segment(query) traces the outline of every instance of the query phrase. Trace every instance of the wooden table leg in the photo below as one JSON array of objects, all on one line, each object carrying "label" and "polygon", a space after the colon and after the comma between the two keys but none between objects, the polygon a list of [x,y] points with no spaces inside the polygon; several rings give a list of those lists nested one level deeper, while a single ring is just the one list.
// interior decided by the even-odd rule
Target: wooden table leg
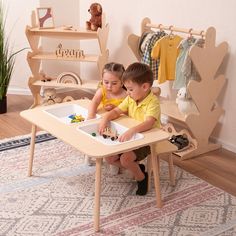
[{"label": "wooden table leg", "polygon": [[173,158],[172,153],[170,153],[168,158],[169,168],[169,172],[170,182],[172,186],[175,186],[175,176],[174,169]]},{"label": "wooden table leg", "polygon": [[95,185],[95,197],[94,214],[94,227],[96,232],[98,232],[100,229],[100,201],[101,183],[101,174],[102,158],[96,158],[96,168]]},{"label": "wooden table leg", "polygon": [[160,177],[159,171],[160,173],[159,166],[159,156],[156,155],[155,149],[155,145],[153,143],[151,146],[150,144],[151,152],[151,161],[153,170],[154,182],[156,195],[157,205],[158,208],[161,208],[162,206],[161,192],[160,187]]},{"label": "wooden table leg", "polygon": [[29,160],[28,171],[28,176],[32,176],[32,172],[33,162],[34,155],[35,143],[35,139],[36,135],[37,127],[36,125],[32,125],[31,136],[30,152]]}]

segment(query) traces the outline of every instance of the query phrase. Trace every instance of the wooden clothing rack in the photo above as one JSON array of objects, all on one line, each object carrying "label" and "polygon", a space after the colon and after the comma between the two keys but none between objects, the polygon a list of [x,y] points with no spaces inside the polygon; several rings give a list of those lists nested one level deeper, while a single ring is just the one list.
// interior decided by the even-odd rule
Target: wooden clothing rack
[{"label": "wooden clothing rack", "polygon": [[[210,27],[205,31],[199,31],[191,29],[185,29],[172,26],[164,26],[161,24],[152,24],[149,18],[143,18],[141,25],[141,35],[147,31],[152,31],[152,28],[156,28],[176,32],[186,33],[192,35],[197,35],[205,38],[205,44],[203,48],[196,46],[192,47],[189,53],[192,60],[201,78],[200,82],[192,80],[188,83],[187,87],[188,91],[194,102],[198,110],[198,113],[183,114],[179,111],[175,101],[161,101],[161,110],[162,114],[166,115],[170,121],[179,122],[186,126],[194,140],[195,145],[192,146],[188,149],[182,152],[174,153],[177,155],[183,160],[220,148],[220,144],[211,143],[209,140],[210,136],[224,110],[216,104],[216,100],[225,83],[225,76],[222,74],[215,76],[228,50],[228,46],[227,42],[222,42],[217,46],[215,45],[216,35],[216,31],[214,27]],[[138,52],[140,36],[131,33],[128,38],[128,44],[131,49],[138,60],[140,61],[141,57]]]},{"label": "wooden clothing rack", "polygon": [[[189,34],[190,37],[194,35],[200,36],[203,38],[204,38],[206,34],[204,30],[195,30],[192,28],[187,29],[173,26],[174,25],[167,26],[160,24],[152,24],[149,18],[145,18],[142,20],[141,27],[141,35],[145,32],[150,31],[154,31],[151,29],[157,29],[161,30],[170,31],[170,33],[177,32],[187,34]],[[128,44],[131,49],[136,57],[140,62],[141,58],[138,52],[138,47],[140,38],[141,37],[134,34],[130,34],[128,38]]]},{"label": "wooden clothing rack", "polygon": [[195,30],[192,28],[188,29],[176,27],[172,25],[168,26],[165,26],[161,24],[155,24],[147,23],[145,26],[151,29],[153,28],[163,30],[168,30],[174,32],[186,33],[192,35],[196,35],[204,37],[205,33],[204,30],[199,31]]}]

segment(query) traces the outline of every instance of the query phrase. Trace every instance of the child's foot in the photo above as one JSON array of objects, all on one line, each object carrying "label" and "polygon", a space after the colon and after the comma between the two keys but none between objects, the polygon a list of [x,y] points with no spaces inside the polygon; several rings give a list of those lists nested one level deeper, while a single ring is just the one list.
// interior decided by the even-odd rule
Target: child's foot
[{"label": "child's foot", "polygon": [[137,181],[138,188],[136,192],[136,195],[146,195],[148,188],[148,173],[145,172],[144,174],[145,176],[143,180],[139,181]]},{"label": "child's foot", "polygon": [[118,166],[112,165],[110,165],[109,168],[109,174],[114,175],[115,175],[119,174],[119,170],[120,170]]}]

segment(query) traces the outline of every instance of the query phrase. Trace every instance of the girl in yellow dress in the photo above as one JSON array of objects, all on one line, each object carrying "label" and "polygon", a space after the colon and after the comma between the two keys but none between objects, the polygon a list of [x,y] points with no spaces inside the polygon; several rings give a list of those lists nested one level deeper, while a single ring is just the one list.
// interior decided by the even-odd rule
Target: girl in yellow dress
[{"label": "girl in yellow dress", "polygon": [[[122,64],[112,62],[107,64],[106,64],[103,69],[102,78],[102,82],[100,87],[96,92],[93,98],[89,107],[88,114],[88,118],[86,119],[91,119],[96,117],[97,110],[101,108],[105,110],[105,111],[109,111],[118,106],[124,99],[127,95],[126,91],[123,87],[122,76],[125,69],[124,68]],[[119,169],[115,166],[111,166],[110,171],[111,174],[115,174],[118,173]],[[86,164],[90,164],[90,157],[86,156],[88,157],[85,157],[85,162]]]},{"label": "girl in yellow dress", "polygon": [[118,106],[124,99],[127,95],[126,90],[123,88],[122,77],[124,70],[124,68],[122,64],[112,62],[105,65],[103,70],[102,77],[102,82],[101,86],[96,92],[93,98],[89,107],[88,115],[87,119],[91,119],[96,117],[97,110],[100,108],[106,109],[104,110],[109,111]]}]

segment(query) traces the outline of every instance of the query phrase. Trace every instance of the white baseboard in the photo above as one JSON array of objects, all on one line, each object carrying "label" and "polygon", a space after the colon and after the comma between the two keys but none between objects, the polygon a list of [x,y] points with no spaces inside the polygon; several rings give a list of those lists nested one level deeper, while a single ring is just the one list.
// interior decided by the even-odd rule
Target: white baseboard
[{"label": "white baseboard", "polygon": [[[8,94],[24,95],[32,95],[31,91],[29,90],[31,89],[24,89],[16,87],[9,87],[8,92]],[[78,89],[68,88],[57,88],[57,93],[62,93],[76,90]],[[89,90],[85,89],[87,90],[83,90],[90,94],[94,95],[94,91]]]},{"label": "white baseboard", "polygon": [[26,89],[13,87],[9,87],[8,92],[8,94],[24,95],[32,95],[31,91],[29,90],[31,89]]},{"label": "white baseboard", "polygon": [[221,147],[229,151],[236,153],[236,146],[234,144],[228,143],[219,138],[213,137],[211,137],[211,141],[212,140],[217,143],[219,143],[223,146]]}]

